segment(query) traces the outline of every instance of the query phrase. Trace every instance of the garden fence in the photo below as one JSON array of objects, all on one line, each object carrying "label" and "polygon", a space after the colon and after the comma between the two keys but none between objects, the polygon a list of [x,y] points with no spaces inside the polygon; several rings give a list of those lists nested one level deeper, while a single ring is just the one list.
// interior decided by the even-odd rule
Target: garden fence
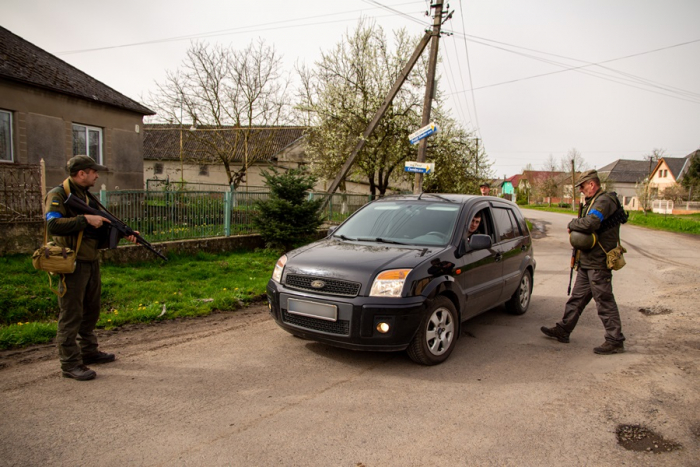
[{"label": "garden fence", "polygon": [[[248,234],[256,233],[251,220],[257,215],[256,202],[269,199],[269,191],[172,191],[128,190],[106,191],[99,192],[100,202],[113,214],[138,232],[150,242],[155,242]],[[334,194],[322,214],[325,224],[332,225],[340,223],[370,200],[370,195],[348,194]],[[311,200],[329,196],[325,193],[308,193]]]}]

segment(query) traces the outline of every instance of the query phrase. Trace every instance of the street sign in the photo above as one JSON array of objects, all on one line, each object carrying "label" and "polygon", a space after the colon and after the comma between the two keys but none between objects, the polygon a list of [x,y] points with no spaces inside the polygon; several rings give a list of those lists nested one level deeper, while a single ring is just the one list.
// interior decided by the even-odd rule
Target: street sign
[{"label": "street sign", "polygon": [[412,161],[405,161],[405,171],[408,172],[419,173],[423,173],[427,174],[432,173],[435,169],[435,163],[423,163]]},{"label": "street sign", "polygon": [[430,124],[424,127],[409,135],[409,140],[411,144],[417,144],[421,140],[433,134],[438,132],[438,126],[432,121]]}]

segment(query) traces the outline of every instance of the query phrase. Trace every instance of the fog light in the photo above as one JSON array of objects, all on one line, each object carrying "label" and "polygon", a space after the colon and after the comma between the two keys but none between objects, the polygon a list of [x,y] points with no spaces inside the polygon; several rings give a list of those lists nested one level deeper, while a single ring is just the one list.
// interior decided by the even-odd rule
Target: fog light
[{"label": "fog light", "polygon": [[381,322],[377,324],[376,328],[378,332],[383,333],[387,333],[390,329],[390,327],[388,323],[384,322]]}]

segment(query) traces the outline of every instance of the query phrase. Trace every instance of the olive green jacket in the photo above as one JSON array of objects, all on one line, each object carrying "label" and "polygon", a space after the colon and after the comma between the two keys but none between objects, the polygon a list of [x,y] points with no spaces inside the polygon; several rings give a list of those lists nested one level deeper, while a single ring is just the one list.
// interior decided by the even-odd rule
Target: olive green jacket
[{"label": "olive green jacket", "polygon": [[[97,229],[89,225],[84,215],[74,212],[63,204],[68,196],[62,184],[49,191],[45,201],[45,209],[48,233],[53,237],[53,241],[58,245],[76,249],[78,234],[83,231],[83,237],[78,252],[77,259],[83,261],[94,261],[98,259],[98,250],[108,246],[109,232],[108,223],[103,224],[102,228]],[[94,200],[88,198],[86,189],[77,185],[69,178],[70,193],[84,200],[88,199],[90,206],[99,209]]]},{"label": "olive green jacket", "polygon": [[598,231],[603,221],[609,218],[621,207],[615,194],[604,192],[600,188],[592,197],[586,198],[582,217],[571,221],[568,226],[569,230],[581,232],[588,234],[595,234],[597,238],[597,244],[590,250],[580,252],[579,267],[585,269],[608,269],[606,261],[606,253],[602,250],[609,251],[617,246],[620,240],[619,224],[602,232]]}]

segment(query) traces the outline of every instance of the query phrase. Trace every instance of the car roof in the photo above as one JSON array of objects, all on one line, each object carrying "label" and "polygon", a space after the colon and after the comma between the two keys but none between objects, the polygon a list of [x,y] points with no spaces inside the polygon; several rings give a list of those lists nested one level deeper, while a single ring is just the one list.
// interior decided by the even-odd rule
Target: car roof
[{"label": "car roof", "polygon": [[390,201],[413,201],[417,200],[426,201],[437,201],[441,200],[447,202],[462,204],[466,204],[472,201],[489,201],[504,202],[510,204],[515,204],[510,201],[502,198],[491,196],[456,194],[428,193],[423,193],[419,195],[413,194],[407,194],[391,195],[375,200],[375,202]]}]

